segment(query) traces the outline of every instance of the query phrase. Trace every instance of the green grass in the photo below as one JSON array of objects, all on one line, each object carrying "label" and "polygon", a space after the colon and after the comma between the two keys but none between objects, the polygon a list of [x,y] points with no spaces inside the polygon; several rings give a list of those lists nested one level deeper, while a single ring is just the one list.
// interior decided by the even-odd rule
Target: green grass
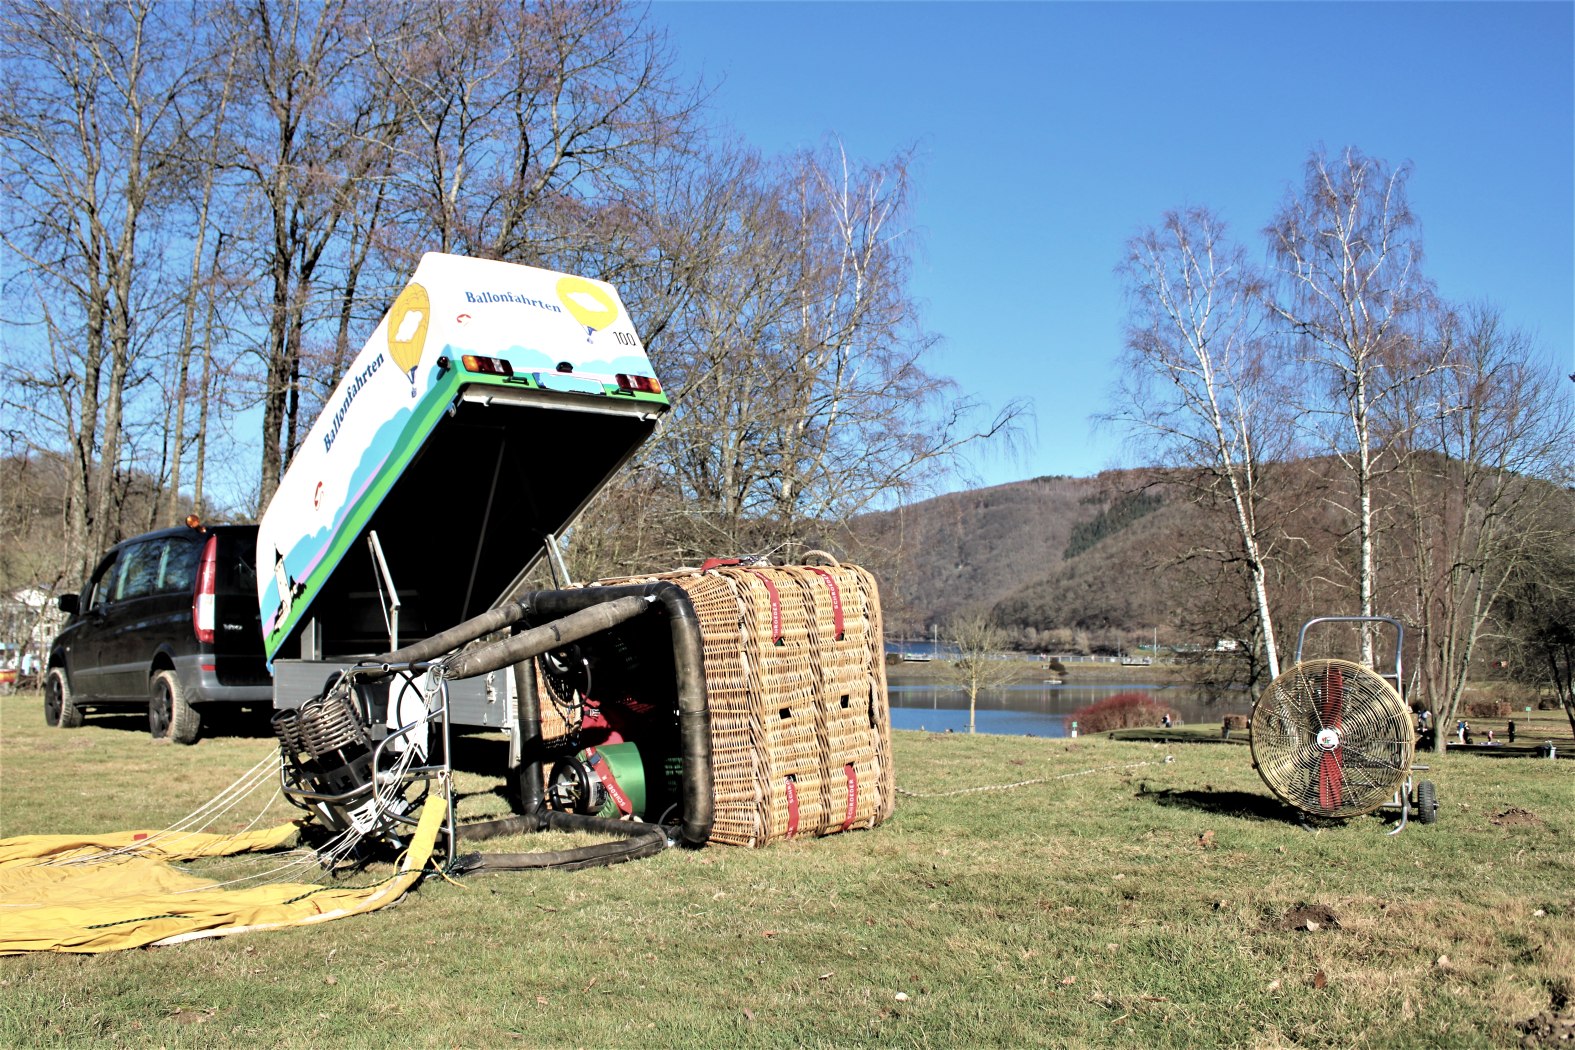
[{"label": "green grass", "polygon": [[[881,829],[748,851],[716,846],[589,872],[493,874],[429,881],[396,908],[319,927],[95,956],[43,955],[0,959],[0,1042],[5,1045],[558,1046],[1499,1046],[1519,1040],[1513,1024],[1548,1008],[1551,989],[1575,970],[1575,763],[1428,755],[1443,807],[1439,823],[1390,837],[1378,816],[1305,831],[1267,794],[1243,748],[1091,739],[1072,741],[900,733],[895,744],[899,785],[913,793]],[[163,826],[205,800],[274,746],[259,736],[209,739],[192,748],[155,747],[127,721],[63,732],[44,728],[36,695],[0,699],[0,835]],[[496,780],[468,772],[459,780],[466,820],[503,811]],[[1304,903],[1327,906],[1339,927],[1283,929],[1286,912]],[[458,752],[469,767],[496,764],[497,743],[476,738]],[[1013,790],[945,793],[1051,777]],[[1495,824],[1509,806],[1534,816]]]}]

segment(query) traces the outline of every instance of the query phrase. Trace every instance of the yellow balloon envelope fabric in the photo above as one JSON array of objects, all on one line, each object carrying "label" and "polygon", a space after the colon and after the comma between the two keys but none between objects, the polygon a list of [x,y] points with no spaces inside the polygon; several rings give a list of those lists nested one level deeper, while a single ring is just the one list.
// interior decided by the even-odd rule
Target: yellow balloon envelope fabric
[{"label": "yellow balloon envelope fabric", "polygon": [[[40,951],[93,953],[327,921],[376,909],[397,900],[421,877],[445,818],[447,807],[441,798],[428,799],[399,873],[373,886],[353,888],[281,882],[231,890],[171,866],[166,862],[220,856],[279,847],[293,842],[298,828],[292,824],[236,836],[131,832],[100,836],[29,836],[0,840],[0,955]],[[58,864],[102,855],[133,846],[138,853],[75,864]]]}]

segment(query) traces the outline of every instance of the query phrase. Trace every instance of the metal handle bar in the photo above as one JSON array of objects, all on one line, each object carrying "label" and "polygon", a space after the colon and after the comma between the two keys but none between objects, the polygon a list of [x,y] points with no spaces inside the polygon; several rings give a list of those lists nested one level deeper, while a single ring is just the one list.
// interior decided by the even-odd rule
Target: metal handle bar
[{"label": "metal handle bar", "polygon": [[1304,623],[1299,634],[1296,650],[1296,662],[1301,662],[1305,639],[1310,628],[1321,623],[1341,622],[1350,623],[1371,623],[1388,624],[1395,629],[1395,640],[1393,654],[1393,663],[1394,669],[1392,675],[1384,675],[1380,672],[1380,677],[1390,677],[1394,679],[1396,691],[1403,695],[1403,655],[1404,626],[1400,621],[1392,617],[1380,616],[1326,616],[1312,618]]}]

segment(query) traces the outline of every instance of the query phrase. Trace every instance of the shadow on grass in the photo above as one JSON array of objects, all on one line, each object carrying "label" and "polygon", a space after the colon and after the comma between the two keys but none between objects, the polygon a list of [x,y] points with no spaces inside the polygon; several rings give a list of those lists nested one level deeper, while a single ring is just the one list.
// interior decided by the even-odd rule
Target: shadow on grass
[{"label": "shadow on grass", "polygon": [[1142,797],[1160,806],[1176,806],[1213,814],[1250,820],[1269,821],[1288,824],[1297,824],[1301,817],[1277,799],[1256,793],[1232,790],[1165,790],[1146,793]]},{"label": "shadow on grass", "polygon": [[[270,711],[239,708],[204,706],[201,711],[201,731],[199,739],[229,738],[250,739],[268,739],[274,736],[269,721]],[[126,708],[122,710],[88,713],[84,724],[102,729],[149,734],[149,717],[145,709]]]}]

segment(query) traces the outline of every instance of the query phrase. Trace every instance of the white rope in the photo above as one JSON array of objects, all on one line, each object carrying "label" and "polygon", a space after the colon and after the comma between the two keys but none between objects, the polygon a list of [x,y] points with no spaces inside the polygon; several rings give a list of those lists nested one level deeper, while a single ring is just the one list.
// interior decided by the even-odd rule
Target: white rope
[{"label": "white rope", "polygon": [[[58,865],[65,865],[98,863],[129,855],[141,855],[163,838],[209,827],[226,813],[256,792],[260,786],[276,776],[281,757],[276,751],[257,763],[215,796],[170,826],[125,846],[80,857],[68,857],[48,863]],[[272,802],[271,799],[248,825],[248,829],[255,825]]]},{"label": "white rope", "polygon": [[[225,837],[241,836],[257,828],[283,794],[282,753],[276,751],[261,760],[210,799],[168,827],[125,846],[78,857],[67,857],[45,863],[57,865],[101,863],[119,858],[147,854],[162,838],[209,829],[273,781],[273,792],[242,829]],[[334,834],[317,849],[296,848],[267,858],[277,863],[258,871],[244,872],[245,867],[256,864],[256,856],[224,855],[199,858],[203,872],[215,877],[215,881],[180,892],[193,893],[214,891],[246,884],[265,885],[283,882],[323,883],[346,861],[368,835],[352,825]],[[410,807],[406,777],[418,758],[425,760],[425,748],[409,746],[396,753],[393,763],[386,769],[373,772],[370,795],[374,817],[366,826],[388,832],[386,823],[376,818],[390,812],[406,816]],[[428,684],[425,716],[395,732],[405,732],[433,719],[433,698],[444,694],[440,680]],[[225,872],[238,872],[226,878]]]},{"label": "white rope", "polygon": [[[1152,765],[1153,761],[1145,761],[1122,765],[1113,765],[1093,768],[1071,773],[1066,773],[1051,777],[1036,778],[1005,784],[979,786],[934,793],[922,793],[910,791],[900,787],[895,788],[897,794],[907,797],[919,799],[931,799],[994,791],[1002,791],[1089,775],[1096,773],[1132,769]],[[1168,763],[1173,762],[1173,756],[1167,755],[1163,762]]]}]

